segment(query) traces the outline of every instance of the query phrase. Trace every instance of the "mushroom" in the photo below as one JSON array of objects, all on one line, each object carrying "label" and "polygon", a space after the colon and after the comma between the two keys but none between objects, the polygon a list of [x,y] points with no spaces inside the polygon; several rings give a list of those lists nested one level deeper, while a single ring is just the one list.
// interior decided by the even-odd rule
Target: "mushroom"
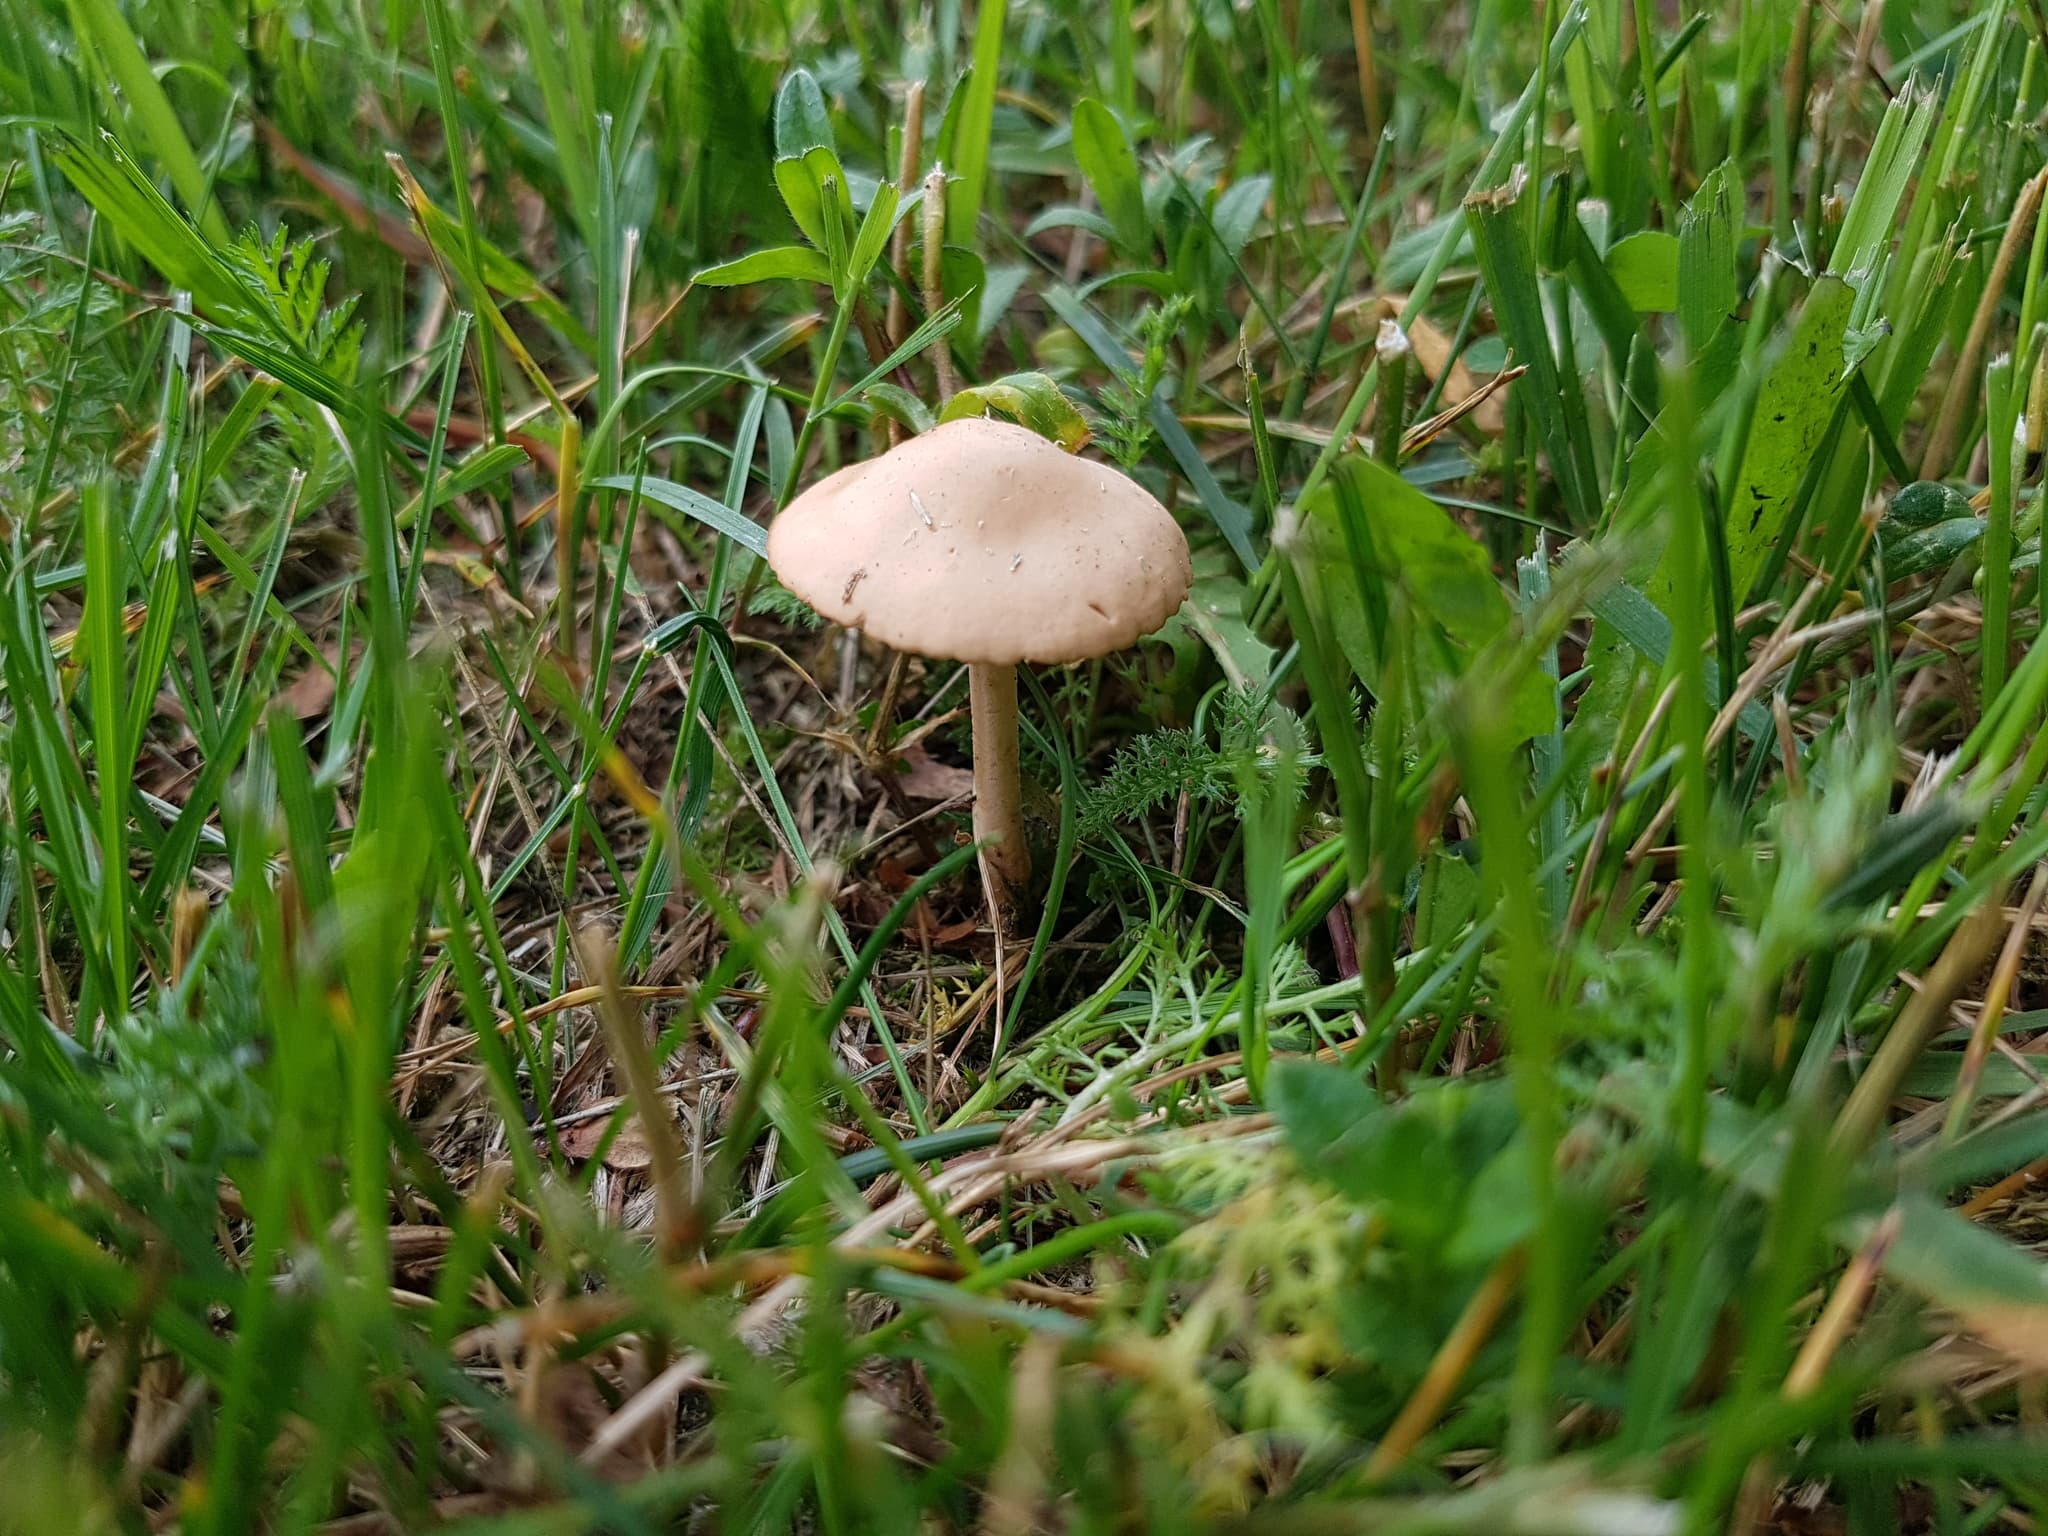
[{"label": "mushroom", "polygon": [[950,421],[871,460],[836,471],[788,504],[768,530],[768,562],[786,587],[831,621],[861,630],[899,650],[968,663],[975,796],[973,818],[1000,899],[1029,883],[1031,866],[1020,813],[1016,663],[1068,664],[1107,655],[1160,626],[1181,604],[1192,580],[1188,545],[1170,513],[1136,482],[1113,468],[1070,455],[1032,430],[992,418]]}]

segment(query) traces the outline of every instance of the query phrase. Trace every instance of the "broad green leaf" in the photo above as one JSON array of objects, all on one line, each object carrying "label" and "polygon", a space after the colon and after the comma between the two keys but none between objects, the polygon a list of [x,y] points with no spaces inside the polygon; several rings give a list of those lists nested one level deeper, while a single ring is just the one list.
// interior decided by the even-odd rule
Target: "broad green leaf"
[{"label": "broad green leaf", "polygon": [[1890,582],[1946,567],[1981,540],[1987,531],[1987,524],[1974,516],[1942,522],[1921,529],[1890,532],[1881,525],[1879,531],[1885,581]]},{"label": "broad green leaf", "polygon": [[760,250],[698,273],[693,281],[700,285],[714,287],[741,286],[758,282],[782,280],[830,284],[833,276],[823,252],[809,246],[785,245]]},{"label": "broad green leaf", "polygon": [[1083,418],[1053,380],[1041,373],[1030,372],[1009,375],[989,383],[964,389],[951,398],[938,418],[942,422],[986,415],[995,410],[1057,443],[1068,452],[1076,452],[1089,441],[1090,432]]},{"label": "broad green leaf", "polygon": [[[1299,1057],[1276,1060],[1268,1080],[1267,1101],[1303,1171],[1379,1214],[1407,1241],[1436,1245],[1457,1232],[1472,1190],[1511,1148],[1515,1122],[1513,1104],[1501,1082],[1437,1082],[1422,1087],[1400,1105],[1388,1105],[1352,1070]],[[1483,1263],[1495,1255],[1484,1238],[1463,1243],[1468,1261]]]},{"label": "broad green leaf", "polygon": [[883,182],[876,188],[850,252],[847,292],[842,301],[858,291],[884,250],[896,225],[901,200],[894,184]]},{"label": "broad green leaf", "polygon": [[983,199],[989,167],[995,97],[999,85],[1008,0],[982,0],[976,8],[976,25],[971,66],[960,82],[946,115],[951,132],[946,147],[947,165],[954,175],[947,188],[946,238],[951,245],[972,246]]},{"label": "broad green leaf", "polygon": [[1024,231],[1024,238],[1028,240],[1047,231],[1064,228],[1076,228],[1083,229],[1106,241],[1114,241],[1117,233],[1107,218],[1100,214],[1072,204],[1059,204],[1044,210],[1031,221]]},{"label": "broad green leaf", "polygon": [[1256,228],[1271,192],[1272,178],[1261,173],[1234,181],[1216,200],[1210,222],[1226,254],[1234,259],[1238,256]]},{"label": "broad green leaf", "polygon": [[1130,253],[1144,252],[1151,244],[1138,162],[1125,130],[1106,106],[1092,98],[1083,98],[1075,107],[1071,121],[1075,158],[1116,235],[1117,243]]},{"label": "broad green leaf", "polygon": [[1942,482],[1925,480],[1908,483],[1892,497],[1885,514],[1885,520],[1911,528],[1923,528],[1953,520],[1974,517],[1975,513],[1968,497],[1955,488]]},{"label": "broad green leaf", "polygon": [[964,337],[972,338],[979,335],[982,298],[986,279],[986,266],[978,253],[970,248],[948,244],[942,249],[942,292],[959,306]]},{"label": "broad green leaf", "polygon": [[1188,597],[1176,617],[1204,642],[1233,686],[1258,690],[1269,685],[1277,649],[1262,639],[1246,616],[1248,590],[1242,578],[1221,568],[1220,558],[1212,563],[1219,568],[1204,572],[1197,556],[1197,573]]},{"label": "broad green leaf", "polygon": [[[1325,483],[1299,509],[1304,584],[1330,619],[1335,637],[1362,683],[1376,690],[1382,664],[1361,581],[1376,583],[1381,591],[1401,590],[1413,614],[1431,629],[1415,645],[1416,665],[1426,685],[1440,689],[1455,679],[1444,660],[1451,657],[1457,673],[1509,626],[1513,611],[1482,549],[1448,514],[1392,471],[1360,454],[1339,459]],[[1551,683],[1534,670],[1515,684],[1512,720],[1515,731],[1527,738],[1548,728],[1551,718]],[[1368,565],[1360,570],[1345,531],[1342,499],[1349,496],[1364,520],[1368,547],[1357,553]]]},{"label": "broad green leaf", "polygon": [[1291,1151],[1305,1169],[1346,1191],[1370,1196],[1366,1167],[1356,1166],[1355,1149],[1371,1135],[1371,1128],[1390,1112],[1357,1074],[1312,1061],[1290,1058],[1275,1061],[1269,1077],[1267,1105],[1279,1124]]},{"label": "broad green leaf", "polygon": [[776,184],[791,215],[806,239],[821,250],[828,249],[832,237],[826,226],[825,187],[831,182],[839,207],[841,232],[851,225],[852,202],[845,173],[835,153],[827,146],[816,146],[803,155],[778,158],[774,168]]},{"label": "broad green leaf", "polygon": [[1719,327],[1738,305],[1736,243],[1740,205],[1740,186],[1731,164],[1725,161],[1706,176],[1681,215],[1677,257],[1677,306],[1688,347],[1696,354],[1704,350]]},{"label": "broad green leaf", "polygon": [[1732,589],[1740,603],[1769,553],[1784,530],[1784,520],[1847,383],[1843,365],[1843,343],[1855,297],[1847,283],[1835,278],[1822,278],[1811,289],[1787,347],[1766,373],[1754,403],[1748,437],[1734,483],[1721,487]]},{"label": "broad green leaf", "polygon": [[929,431],[935,424],[932,413],[923,401],[902,386],[884,381],[869,384],[860,397],[887,417],[903,426],[914,435]]},{"label": "broad green leaf", "polygon": [[1607,253],[1606,265],[1622,295],[1637,313],[1666,313],[1678,309],[1680,298],[1678,238],[1661,231],[1643,231],[1618,241]]},{"label": "broad green leaf", "polygon": [[814,148],[837,151],[823,95],[816,79],[807,69],[799,68],[789,72],[778,93],[774,113],[774,144],[777,158],[801,158]]},{"label": "broad green leaf", "polygon": [[1032,269],[1021,263],[999,263],[987,267],[983,284],[979,294],[974,329],[969,333],[972,346],[977,349],[986,343],[1003,321],[1018,294],[1032,274]]},{"label": "broad green leaf", "polygon": [[819,190],[801,156],[777,158],[773,171],[775,182],[790,216],[804,236],[813,246],[823,250],[824,232]]}]

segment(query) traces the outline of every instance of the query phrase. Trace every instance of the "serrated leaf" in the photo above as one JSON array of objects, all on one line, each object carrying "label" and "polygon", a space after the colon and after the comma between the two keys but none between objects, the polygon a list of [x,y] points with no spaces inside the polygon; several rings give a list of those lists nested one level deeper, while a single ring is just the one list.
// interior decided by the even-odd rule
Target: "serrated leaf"
[{"label": "serrated leaf", "polygon": [[830,284],[833,279],[829,264],[822,251],[808,246],[786,245],[760,250],[698,273],[693,280],[696,284],[713,287],[729,287],[780,280]]}]

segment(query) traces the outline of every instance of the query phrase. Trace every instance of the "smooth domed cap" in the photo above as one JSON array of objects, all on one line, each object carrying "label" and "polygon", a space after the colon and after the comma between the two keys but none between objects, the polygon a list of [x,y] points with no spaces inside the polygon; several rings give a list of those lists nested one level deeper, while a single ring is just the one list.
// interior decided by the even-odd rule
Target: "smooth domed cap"
[{"label": "smooth domed cap", "polygon": [[784,585],[827,618],[912,653],[978,663],[1068,663],[1105,655],[1158,628],[1182,603],[1192,578],[1187,540],[1166,509],[1137,483],[1109,466],[1074,457],[1027,428],[994,419],[970,418],[947,423],[870,461],[837,471],[794,500],[770,525],[767,559]]}]

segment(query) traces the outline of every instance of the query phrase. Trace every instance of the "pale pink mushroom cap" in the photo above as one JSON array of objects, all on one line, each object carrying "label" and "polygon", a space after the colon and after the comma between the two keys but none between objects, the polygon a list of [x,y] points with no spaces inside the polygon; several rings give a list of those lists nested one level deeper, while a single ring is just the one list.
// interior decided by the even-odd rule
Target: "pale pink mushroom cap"
[{"label": "pale pink mushroom cap", "polygon": [[1180,606],[1192,581],[1188,545],[1170,513],[1141,486],[1114,468],[1069,454],[1035,432],[1002,420],[971,418],[946,423],[870,461],[841,469],[800,495],[772,522],[767,560],[785,586],[824,616],[910,653],[982,664],[1073,663],[1120,650],[1164,623]]}]

